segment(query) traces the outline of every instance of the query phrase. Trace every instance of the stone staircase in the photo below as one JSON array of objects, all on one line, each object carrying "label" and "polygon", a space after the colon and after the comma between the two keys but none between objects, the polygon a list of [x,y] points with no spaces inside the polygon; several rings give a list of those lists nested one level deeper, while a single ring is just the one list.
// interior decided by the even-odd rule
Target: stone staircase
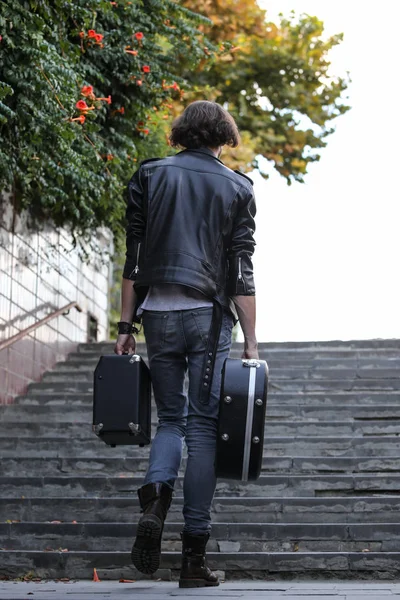
[{"label": "stone staircase", "polygon": [[[213,568],[225,571],[226,578],[330,577],[345,578],[398,577],[400,573],[400,340],[376,340],[352,342],[261,344],[261,357],[269,361],[270,381],[262,477],[254,483],[219,480],[213,507],[214,529],[209,545],[209,562]],[[108,448],[91,433],[92,385],[93,371],[100,354],[112,353],[112,344],[86,344],[44,376],[43,382],[31,385],[26,396],[17,399],[14,405],[0,407],[0,578],[28,575],[46,578],[91,578],[95,567],[101,579],[137,578],[129,556],[139,512],[136,491],[141,484],[149,449],[132,447]],[[176,577],[180,564],[180,533],[182,525],[182,480],[177,481],[176,495],[165,529],[162,567],[155,577]],[[232,357],[240,357],[241,346],[233,345]],[[144,346],[137,350],[145,357]]]}]

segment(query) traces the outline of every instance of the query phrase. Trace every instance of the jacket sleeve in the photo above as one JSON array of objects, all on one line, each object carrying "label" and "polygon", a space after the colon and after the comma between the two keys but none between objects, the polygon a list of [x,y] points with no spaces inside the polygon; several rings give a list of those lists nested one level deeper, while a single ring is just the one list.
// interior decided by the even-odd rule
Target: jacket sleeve
[{"label": "jacket sleeve", "polygon": [[255,244],[254,240],[256,207],[254,193],[252,188],[248,188],[247,193],[240,199],[236,216],[234,219],[231,242],[228,252],[228,280],[227,293],[230,297],[238,295],[252,296],[255,295],[255,288],[253,272],[252,256],[254,252]]},{"label": "jacket sleeve", "polygon": [[146,219],[144,203],[144,196],[143,173],[140,167],[133,176],[128,185],[128,199],[126,213],[126,218],[128,222],[126,230],[126,259],[123,273],[123,277],[127,279],[135,280],[138,272],[141,246],[145,236],[146,226]]}]

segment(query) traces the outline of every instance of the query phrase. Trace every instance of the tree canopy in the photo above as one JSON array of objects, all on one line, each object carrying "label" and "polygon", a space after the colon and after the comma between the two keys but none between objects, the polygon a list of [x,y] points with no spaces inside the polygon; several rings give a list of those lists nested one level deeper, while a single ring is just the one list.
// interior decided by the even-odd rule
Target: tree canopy
[{"label": "tree canopy", "polygon": [[344,102],[343,95],[348,85],[348,77],[333,77],[328,71],[330,66],[329,51],[343,40],[340,34],[325,39],[323,23],[316,17],[305,15],[298,17],[292,12],[287,18],[282,16],[279,23],[268,22],[268,14],[257,5],[256,0],[183,0],[184,6],[209,18],[213,22],[201,24],[201,28],[211,41],[217,44],[222,40],[231,44],[230,51],[218,58],[208,72],[187,73],[187,78],[195,87],[197,96],[207,94],[212,98],[225,105],[238,122],[244,142],[239,150],[230,151],[229,161],[231,165],[245,170],[262,167],[256,157],[261,156],[272,162],[277,171],[290,183],[294,180],[302,182],[309,163],[319,160],[321,148],[325,147],[327,136],[333,132],[331,121],[347,111],[349,107]]}]

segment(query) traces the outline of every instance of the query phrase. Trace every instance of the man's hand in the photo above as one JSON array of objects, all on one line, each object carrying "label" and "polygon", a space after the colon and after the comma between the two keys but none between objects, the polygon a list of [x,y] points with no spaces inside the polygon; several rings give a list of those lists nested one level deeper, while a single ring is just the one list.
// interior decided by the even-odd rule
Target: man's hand
[{"label": "man's hand", "polygon": [[258,350],[257,343],[249,345],[245,343],[244,348],[244,350],[242,356],[243,359],[259,359],[259,354]]},{"label": "man's hand", "polygon": [[136,341],[133,335],[129,334],[120,334],[117,338],[116,344],[114,349],[114,353],[118,355],[128,354],[130,355],[135,354],[136,348]]}]

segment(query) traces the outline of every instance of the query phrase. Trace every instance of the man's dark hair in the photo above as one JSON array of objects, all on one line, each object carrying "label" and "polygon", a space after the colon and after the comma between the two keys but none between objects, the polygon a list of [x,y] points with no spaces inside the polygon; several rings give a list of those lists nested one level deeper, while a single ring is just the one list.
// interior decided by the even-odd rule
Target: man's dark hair
[{"label": "man's dark hair", "polygon": [[174,147],[178,146],[190,149],[194,149],[202,147],[215,148],[220,146],[227,145],[234,147],[238,146],[240,139],[238,128],[232,116],[221,106],[217,103],[208,101],[195,101],[186,107],[182,114],[173,122],[170,138],[171,145]]}]

